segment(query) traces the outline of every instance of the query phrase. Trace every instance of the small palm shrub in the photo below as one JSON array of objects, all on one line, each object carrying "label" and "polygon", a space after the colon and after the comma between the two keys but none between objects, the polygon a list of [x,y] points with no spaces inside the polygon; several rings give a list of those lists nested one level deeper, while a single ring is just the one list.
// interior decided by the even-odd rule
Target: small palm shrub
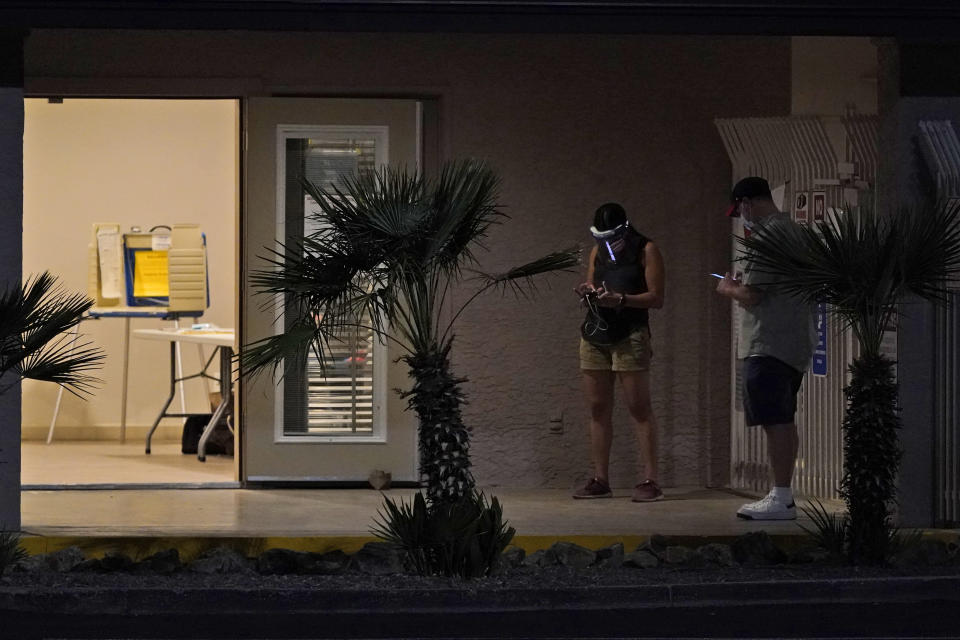
[{"label": "small palm shrub", "polygon": [[810,527],[797,523],[807,534],[816,547],[827,552],[832,560],[846,559],[847,552],[849,524],[849,518],[844,514],[830,513],[819,500],[812,500],[809,507],[801,507],[801,511],[811,520],[812,525]]},{"label": "small palm shrub", "polygon": [[[398,350],[415,383],[410,391],[399,391],[419,418],[418,441],[421,480],[426,489],[428,506],[457,502],[472,493],[475,485],[469,457],[470,429],[461,419],[464,378],[454,374],[449,356],[454,340],[454,322],[480,294],[498,289],[524,295],[533,288],[533,279],[553,272],[568,271],[579,263],[579,251],[575,248],[557,251],[496,274],[477,269],[477,253],[486,249],[484,241],[491,228],[507,219],[497,202],[499,178],[484,162],[468,160],[446,164],[434,180],[403,168],[390,168],[344,177],[342,187],[325,188],[304,178],[300,183],[304,193],[312,196],[317,208],[310,216],[312,231],[265,257],[269,268],[252,272],[250,281],[260,294],[283,298],[287,330],[244,346],[240,356],[241,376],[253,376],[264,370],[278,371],[285,366],[302,369],[308,357],[315,356],[318,362],[344,329],[368,328]],[[452,292],[467,281],[475,288],[460,305]]]},{"label": "small palm shrub", "polygon": [[[811,520],[811,527],[798,523],[799,527],[805,531],[813,543],[815,547],[827,552],[832,561],[846,560],[856,555],[850,548],[862,543],[851,536],[851,517],[845,513],[830,513],[819,500],[812,500],[809,507],[801,507],[801,511]],[[921,531],[904,531],[894,526],[884,526],[885,538],[873,542],[882,563],[886,564],[909,548],[917,544],[921,538]]]},{"label": "small palm shrub", "polygon": [[20,544],[20,533],[9,531],[0,531],[0,578],[4,575],[6,571],[28,557],[27,553]]},{"label": "small palm shrub", "polygon": [[[514,533],[504,522],[499,502],[476,493],[470,458],[471,427],[462,420],[465,378],[454,374],[450,358],[456,320],[479,295],[497,290],[523,296],[533,292],[535,278],[573,269],[580,261],[577,247],[553,252],[501,272],[483,272],[478,267],[477,253],[486,249],[485,240],[491,228],[507,219],[498,202],[499,177],[481,161],[448,162],[433,180],[400,167],[343,177],[342,186],[326,188],[303,178],[301,188],[317,204],[310,216],[310,233],[295,238],[266,258],[268,268],[252,272],[250,280],[257,292],[282,301],[287,330],[244,346],[240,358],[241,376],[254,376],[263,371],[302,370],[309,357],[323,363],[323,354],[345,329],[369,329],[397,350],[413,381],[412,389],[397,391],[418,417],[419,476],[426,496],[418,496],[409,504],[385,501],[377,533],[406,550],[410,562],[419,573],[471,577],[487,573]],[[453,292],[465,291],[463,302]]]},{"label": "small palm shrub", "polygon": [[489,502],[481,492],[473,491],[456,501],[437,504],[429,508],[423,493],[417,493],[410,503],[385,498],[383,507],[378,513],[372,533],[402,550],[411,569],[421,576],[439,575],[469,579],[488,575],[515,534],[514,528],[508,526],[503,517],[502,508],[495,496]]},{"label": "small palm shrub", "polygon": [[844,467],[839,493],[846,502],[849,518],[843,538],[843,551],[852,564],[881,564],[887,562],[898,543],[898,533],[891,520],[896,494],[896,476],[900,466],[898,386],[893,375],[894,363],[880,352],[884,334],[899,305],[908,295],[942,304],[949,283],[960,278],[960,204],[927,200],[919,202],[915,209],[905,209],[892,216],[882,216],[867,208],[840,211],[814,226],[761,226],[740,241],[754,270],[779,277],[782,290],[809,303],[826,303],[829,312],[853,332],[861,351],[849,367],[850,381],[844,390],[847,405],[842,425]]},{"label": "small palm shrub", "polygon": [[842,425],[845,467],[840,486],[840,495],[846,500],[849,516],[847,556],[855,563],[884,564],[890,557],[890,541],[896,534],[889,520],[896,489],[896,479],[901,457],[898,432],[901,427],[898,404],[898,387],[893,376],[893,362],[881,354],[865,352],[850,365],[851,381],[844,389],[847,406]]}]

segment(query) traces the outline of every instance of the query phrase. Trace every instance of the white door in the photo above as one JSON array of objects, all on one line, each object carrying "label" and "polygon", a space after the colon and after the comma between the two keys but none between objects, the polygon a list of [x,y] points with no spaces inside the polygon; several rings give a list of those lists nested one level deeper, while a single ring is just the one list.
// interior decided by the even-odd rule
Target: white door
[{"label": "white door", "polygon": [[[357,333],[347,338],[344,348],[333,350],[322,368],[316,362],[297,372],[289,367],[280,383],[267,374],[243,382],[243,479],[253,482],[364,482],[374,470],[390,472],[394,481],[414,481],[417,477],[416,421],[392,389],[410,387],[404,365],[392,362],[397,356],[367,333]],[[304,216],[313,203],[298,184],[300,175],[328,187],[337,183],[345,174],[386,165],[419,167],[420,104],[412,100],[269,98],[249,98],[246,113],[246,187],[243,226],[244,265],[242,345],[283,330],[284,322],[264,295],[256,295],[247,282],[250,272],[268,267],[262,258],[279,241],[286,244],[304,230]]]}]

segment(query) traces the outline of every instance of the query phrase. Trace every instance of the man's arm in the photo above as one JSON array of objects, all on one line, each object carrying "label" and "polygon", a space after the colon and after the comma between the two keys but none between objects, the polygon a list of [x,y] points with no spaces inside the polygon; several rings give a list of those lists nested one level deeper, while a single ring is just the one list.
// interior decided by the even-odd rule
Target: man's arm
[{"label": "man's arm", "polygon": [[763,296],[762,290],[756,287],[748,285],[734,278],[727,272],[724,277],[717,285],[717,292],[740,303],[743,307],[750,307],[759,304]]}]

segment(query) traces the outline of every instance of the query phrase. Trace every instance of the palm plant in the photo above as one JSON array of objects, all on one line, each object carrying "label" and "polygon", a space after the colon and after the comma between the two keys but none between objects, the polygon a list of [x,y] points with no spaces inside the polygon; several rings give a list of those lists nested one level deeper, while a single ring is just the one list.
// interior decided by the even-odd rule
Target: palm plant
[{"label": "palm plant", "polygon": [[[497,203],[498,179],[492,170],[479,161],[463,161],[446,165],[434,181],[401,169],[388,168],[345,178],[343,187],[326,189],[303,179],[301,185],[318,205],[311,221],[316,231],[280,248],[266,258],[269,268],[252,273],[251,282],[258,291],[281,303],[286,319],[286,331],[246,345],[240,360],[243,376],[290,366],[302,371],[309,353],[323,363],[323,355],[345,330],[371,328],[377,337],[398,347],[414,381],[412,389],[400,392],[417,415],[421,481],[426,485],[427,502],[433,509],[471,495],[475,484],[470,468],[469,429],[461,417],[464,379],[453,374],[450,362],[454,322],[471,302],[487,290],[511,288],[520,295],[530,292],[533,277],[577,265],[578,250],[559,251],[496,275],[476,270],[476,253],[491,227],[506,218]],[[469,277],[477,289],[457,308],[453,306],[451,289]]]},{"label": "palm plant", "polygon": [[2,578],[5,572],[28,558],[28,553],[21,545],[21,537],[19,532],[0,530],[0,578]]},{"label": "palm plant", "polygon": [[77,326],[85,312],[93,305],[93,301],[82,295],[68,293],[59,286],[55,277],[46,272],[18,286],[11,287],[0,293],[0,379],[10,371],[15,377],[0,389],[0,394],[25,378],[58,383],[77,396],[86,396],[101,382],[90,373],[101,366],[104,356],[102,350],[87,343],[75,345],[68,334]]},{"label": "palm plant", "polygon": [[844,390],[847,405],[843,422],[844,471],[839,489],[848,509],[849,525],[846,535],[846,555],[852,563],[883,563],[892,552],[890,517],[895,498],[895,482],[901,455],[898,440],[899,419],[893,361],[881,354],[882,337],[899,304],[911,295],[936,302],[944,302],[947,283],[960,277],[960,205],[930,202],[885,218],[864,207],[857,212],[845,208],[814,227],[766,225],[740,241],[754,269],[781,277],[781,289],[812,304],[825,303],[829,311],[851,329],[859,344],[859,354],[850,366],[850,383]]}]

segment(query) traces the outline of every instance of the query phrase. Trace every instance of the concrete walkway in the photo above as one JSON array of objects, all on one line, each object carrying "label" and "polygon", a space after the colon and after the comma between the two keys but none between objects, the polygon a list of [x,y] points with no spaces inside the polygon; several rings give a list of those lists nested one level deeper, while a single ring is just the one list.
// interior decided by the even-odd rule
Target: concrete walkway
[{"label": "concrete walkway", "polygon": [[[38,537],[27,547],[35,553],[82,540],[88,548],[97,539],[134,538],[267,538],[273,545],[304,549],[327,549],[335,547],[350,551],[373,539],[369,531],[382,500],[380,493],[367,489],[288,489],[284,490],[200,489],[160,489],[24,491],[22,498],[22,530],[29,536]],[[740,504],[753,498],[729,491],[688,487],[665,489],[666,498],[658,503],[631,503],[629,489],[616,490],[614,499],[573,500],[566,490],[485,488],[485,494],[498,496],[506,518],[517,531],[516,544],[530,550],[546,547],[558,540],[568,540],[596,548],[617,540],[634,545],[654,534],[694,538],[730,538],[761,528],[772,535],[792,537],[803,533],[797,524],[807,521],[803,514],[797,521],[761,523],[741,520],[733,515]],[[411,489],[393,489],[383,495],[408,500],[415,492]],[[841,503],[832,503],[830,508],[839,509]]]}]

